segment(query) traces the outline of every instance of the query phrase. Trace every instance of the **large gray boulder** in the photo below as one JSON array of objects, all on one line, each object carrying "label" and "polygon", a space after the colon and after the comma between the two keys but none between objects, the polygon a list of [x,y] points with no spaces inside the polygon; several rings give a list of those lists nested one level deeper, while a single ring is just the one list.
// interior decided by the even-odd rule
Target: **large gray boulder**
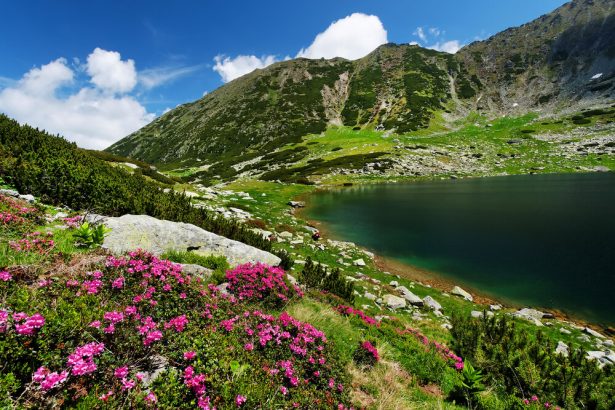
[{"label": "large gray boulder", "polygon": [[254,263],[260,262],[275,266],[281,262],[280,258],[272,254],[240,242],[217,235],[191,224],[161,220],[145,215],[132,215],[128,214],[120,217],[103,217],[87,218],[104,224],[112,231],[106,236],[102,246],[115,254],[119,254],[135,250],[139,248],[152,253],[158,255],[170,250],[179,251],[191,251],[203,255],[224,255],[231,266],[250,262]]},{"label": "large gray boulder", "polygon": [[401,292],[403,298],[407,300],[411,305],[418,306],[423,306],[424,304],[423,300],[418,296],[413,293],[404,286],[401,286],[396,289]]},{"label": "large gray boulder", "polygon": [[406,301],[403,299],[397,296],[391,294],[387,294],[383,296],[383,301],[386,306],[394,310],[397,309],[406,307]]},{"label": "large gray boulder", "polygon": [[430,296],[425,296],[427,297],[423,298],[424,305],[435,311],[440,311],[442,308],[442,306],[434,299]]},{"label": "large gray boulder", "polygon": [[452,289],[451,294],[462,297],[468,301],[472,302],[473,298],[471,294],[460,287],[456,286]]}]

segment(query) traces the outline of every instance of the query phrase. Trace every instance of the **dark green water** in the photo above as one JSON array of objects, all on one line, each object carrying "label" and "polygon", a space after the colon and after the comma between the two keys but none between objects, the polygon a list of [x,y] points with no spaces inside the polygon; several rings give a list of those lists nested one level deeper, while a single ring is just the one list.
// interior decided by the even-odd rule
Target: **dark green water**
[{"label": "dark green water", "polygon": [[323,222],[335,237],[354,242],[384,256],[433,271],[458,283],[517,305],[556,308],[582,318],[608,325],[615,325],[615,174],[569,174],[565,175],[518,176],[355,187],[316,194],[311,197],[307,215],[311,219]]}]

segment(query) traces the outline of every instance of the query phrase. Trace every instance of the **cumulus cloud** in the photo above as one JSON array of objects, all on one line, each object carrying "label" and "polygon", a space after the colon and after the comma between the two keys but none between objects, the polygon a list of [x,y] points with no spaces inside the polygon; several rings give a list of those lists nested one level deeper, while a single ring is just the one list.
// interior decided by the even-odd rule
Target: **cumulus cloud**
[{"label": "cumulus cloud", "polygon": [[[378,16],[355,13],[342,19],[335,21],[324,31],[318,34],[310,46],[299,51],[296,57],[312,58],[310,59],[341,57],[349,59],[357,59],[366,55],[382,44],[387,43],[387,33]],[[225,83],[233,80],[258,68],[264,68],[280,60],[275,55],[268,55],[260,57],[253,55],[240,55],[233,58],[223,55],[219,55],[214,58],[215,63],[213,70],[217,72]],[[287,60],[291,58],[287,56],[283,60]]]},{"label": "cumulus cloud", "polygon": [[131,91],[137,83],[137,74],[134,61],[130,59],[122,62],[120,53],[97,48],[87,57],[87,72],[91,77],[91,82],[103,91],[107,91],[113,93],[123,93]]},{"label": "cumulus cloud", "polygon": [[445,31],[437,27],[432,27],[426,30],[422,27],[417,27],[413,34],[415,36],[420,40],[418,41],[412,41],[408,44],[415,44],[423,46],[423,47],[453,54],[457,52],[464,45],[458,40],[445,40]]},{"label": "cumulus cloud", "polygon": [[458,40],[450,40],[452,41],[438,42],[434,44],[426,46],[426,48],[428,48],[449,53],[454,54],[463,46]]},{"label": "cumulus cloud", "polygon": [[[0,90],[0,111],[21,122],[59,134],[85,148],[102,149],[152,121],[155,117],[132,96],[118,94],[134,88],[136,81],[136,73],[133,60],[121,61],[119,53],[105,51],[97,48],[88,58],[86,70],[94,87],[69,88],[69,92],[58,93],[75,83],[76,72],[68,66],[67,61],[61,58],[40,67],[31,69],[19,80]],[[100,70],[106,66],[111,72],[105,73]]]},{"label": "cumulus cloud", "polygon": [[259,68],[263,68],[278,61],[274,55],[270,55],[259,57],[252,55],[242,55],[232,58],[223,55],[219,55],[214,58],[215,64],[213,68],[222,78],[225,83],[251,72]]},{"label": "cumulus cloud", "polygon": [[335,21],[323,32],[318,34],[310,46],[299,51],[297,57],[302,57],[315,59],[320,58],[326,58],[341,57],[352,60],[363,57],[381,45],[387,43],[387,32],[384,28],[382,23],[378,17],[374,15],[368,15],[361,13],[355,13],[342,19]]}]

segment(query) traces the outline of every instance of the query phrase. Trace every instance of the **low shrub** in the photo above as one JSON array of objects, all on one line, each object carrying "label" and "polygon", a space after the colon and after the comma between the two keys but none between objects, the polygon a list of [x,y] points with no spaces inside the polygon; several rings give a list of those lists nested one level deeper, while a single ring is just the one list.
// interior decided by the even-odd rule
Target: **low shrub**
[{"label": "low shrub", "polygon": [[298,287],[291,286],[286,277],[285,271],[281,268],[277,267],[273,267],[260,263],[254,264],[249,263],[240,265],[231,270],[227,271],[225,278],[228,283],[228,290],[240,300],[254,302],[260,302],[275,308],[280,308],[286,304],[291,298],[297,296],[301,297],[302,293]]}]

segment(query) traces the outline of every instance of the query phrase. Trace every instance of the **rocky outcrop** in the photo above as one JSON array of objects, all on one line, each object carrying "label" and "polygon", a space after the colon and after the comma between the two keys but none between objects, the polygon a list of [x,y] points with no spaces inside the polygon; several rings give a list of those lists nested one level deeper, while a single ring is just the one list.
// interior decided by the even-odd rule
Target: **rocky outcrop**
[{"label": "rocky outcrop", "polygon": [[181,251],[192,251],[201,255],[224,255],[232,266],[249,262],[254,263],[259,262],[277,266],[281,260],[277,256],[237,241],[231,240],[207,231],[191,224],[161,220],[145,215],[125,215],[120,217],[111,217],[91,216],[87,219],[103,224],[112,230],[105,238],[103,247],[116,254],[134,250],[139,248],[158,255],[170,250]]}]

